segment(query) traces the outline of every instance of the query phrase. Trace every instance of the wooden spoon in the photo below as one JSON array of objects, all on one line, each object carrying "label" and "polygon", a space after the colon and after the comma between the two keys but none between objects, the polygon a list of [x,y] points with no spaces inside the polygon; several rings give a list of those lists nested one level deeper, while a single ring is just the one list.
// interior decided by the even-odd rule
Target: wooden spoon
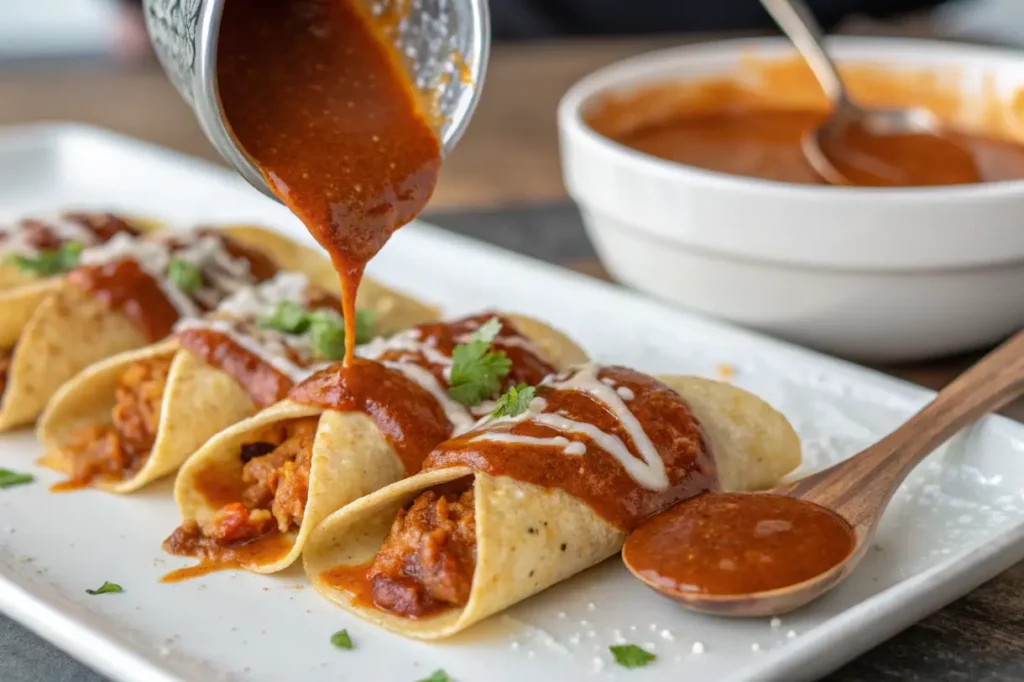
[{"label": "wooden spoon", "polygon": [[897,488],[911,470],[940,445],[966,426],[1008,403],[1024,391],[1024,331],[1020,331],[948,385],[925,407],[885,438],[854,456],[827,469],[790,484],[750,496],[770,494],[794,498],[832,510],[850,524],[854,538],[854,548],[842,561],[814,577],[786,587],[747,594],[710,594],[672,589],[631,567],[628,550],[624,555],[628,568],[650,587],[692,610],[721,615],[746,617],[778,615],[798,608],[827,592],[852,572],[869,547],[882,514]]}]

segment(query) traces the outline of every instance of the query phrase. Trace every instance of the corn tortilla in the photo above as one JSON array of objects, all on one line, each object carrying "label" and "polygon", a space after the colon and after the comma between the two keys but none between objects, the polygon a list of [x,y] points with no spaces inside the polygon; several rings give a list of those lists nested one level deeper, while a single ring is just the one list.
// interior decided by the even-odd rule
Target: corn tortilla
[{"label": "corn tortilla", "polygon": [[[330,601],[371,622],[402,635],[427,640],[448,637],[619,552],[627,534],[596,514],[588,505],[560,489],[549,489],[503,476],[495,476],[460,466],[423,472],[383,488],[331,514],[310,535],[304,556],[304,568],[317,591]],[[477,561],[467,605],[413,620],[366,605],[353,603],[350,593],[331,587],[321,576],[325,571],[344,566],[359,566],[373,559],[383,542],[399,510],[426,489],[468,476],[474,477],[477,550]],[[752,394],[731,385],[695,377],[669,376],[658,378],[683,396],[707,433],[725,491],[753,490],[771,486],[800,463],[800,441],[785,417]]]},{"label": "corn tortilla", "polygon": [[[85,426],[110,424],[117,385],[124,372],[137,362],[160,359],[170,360],[170,368],[162,400],[154,445],[143,466],[131,476],[119,481],[98,479],[95,485],[116,493],[131,493],[178,469],[185,460],[215,434],[256,413],[258,409],[246,391],[232,375],[203,361],[172,338],[141,349],[124,352],[91,365],[62,386],[53,396],[39,420],[38,435],[46,450],[43,462],[48,466],[66,474],[73,470],[71,456],[64,449],[73,436]],[[373,287],[361,287],[357,302],[358,308],[385,315],[388,333],[434,319],[435,310],[373,282]]]},{"label": "corn tortilla", "polygon": [[[107,307],[62,278],[0,292],[0,347],[14,348],[4,392],[0,399],[0,432],[33,422],[60,386],[90,365],[119,353],[144,347],[148,342],[142,332],[124,315]],[[295,270],[307,274],[311,281],[332,291],[338,291],[338,282],[327,258],[317,251],[295,243],[277,232],[257,227],[234,226],[223,228],[223,232],[243,244],[269,256],[280,270]],[[373,301],[368,307],[377,315],[376,322],[382,334],[395,331],[411,320],[417,322],[435,318],[436,311],[394,291],[385,296],[380,285],[367,281],[365,298]]]},{"label": "corn tortilla", "polygon": [[[298,404],[286,399],[213,437],[182,466],[175,483],[175,499],[184,520],[195,520],[202,526],[220,507],[209,503],[196,484],[197,476],[212,469],[225,476],[240,477],[243,466],[238,455],[240,446],[265,427],[276,422],[319,415],[309,479],[309,490],[306,508],[300,528],[284,537],[291,549],[286,555],[274,560],[260,560],[242,566],[260,574],[283,570],[299,557],[311,532],[327,516],[362,496],[403,478],[405,474],[403,463],[371,418],[361,412],[342,412]],[[585,361],[586,355],[575,343],[543,322],[517,315],[502,315],[512,322],[522,334],[538,344],[545,359],[559,369]]]}]

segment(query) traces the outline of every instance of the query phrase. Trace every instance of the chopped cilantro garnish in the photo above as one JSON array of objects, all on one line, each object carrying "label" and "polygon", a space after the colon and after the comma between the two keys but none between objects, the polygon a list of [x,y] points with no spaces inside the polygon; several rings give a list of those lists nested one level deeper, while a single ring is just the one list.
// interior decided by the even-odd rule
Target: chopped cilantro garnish
[{"label": "chopped cilantro garnish", "polygon": [[345,352],[345,337],[344,320],[335,314],[329,314],[318,311],[310,315],[309,333],[314,354],[318,357],[327,360],[340,360],[344,358]]},{"label": "chopped cilantro garnish", "polygon": [[451,679],[446,672],[442,669],[438,669],[433,672],[429,677],[421,679],[417,682],[451,682]]},{"label": "chopped cilantro garnish", "polygon": [[492,318],[477,329],[468,343],[456,346],[453,351],[449,395],[458,402],[468,406],[476,405],[496,393],[501,388],[501,379],[508,374],[511,368],[511,360],[501,351],[486,352],[503,327],[497,318]]},{"label": "chopped cilantro garnish", "polygon": [[101,587],[95,590],[87,589],[86,592],[91,595],[95,595],[109,593],[119,593],[123,592],[123,588],[117,584],[105,581]]},{"label": "chopped cilantro garnish", "polygon": [[492,417],[501,417],[505,416],[514,417],[526,412],[529,408],[529,404],[535,397],[535,388],[522,382],[521,384],[509,388],[509,390],[498,399],[495,409],[491,414]]},{"label": "chopped cilantro garnish", "polygon": [[5,260],[15,265],[21,272],[43,276],[50,276],[71,270],[76,266],[84,246],[79,242],[69,241],[54,249],[46,249],[39,251],[38,255],[32,257],[19,254],[10,254]]},{"label": "chopped cilantro garnish", "polygon": [[260,325],[289,334],[301,334],[308,330],[310,321],[308,312],[300,303],[293,301],[283,301],[278,303],[273,312],[260,320]]},{"label": "chopped cilantro garnish", "polygon": [[349,650],[353,649],[353,644],[347,630],[343,629],[333,634],[331,640],[332,645],[337,648]]},{"label": "chopped cilantro garnish", "polygon": [[[345,345],[344,319],[330,308],[310,311],[297,302],[285,301],[277,304],[273,312],[260,320],[260,325],[288,334],[310,334],[313,350],[317,357],[327,360],[339,360],[344,357]],[[360,310],[356,312],[356,344],[366,343],[374,337],[374,317],[372,311]]]},{"label": "chopped cilantro garnish", "polygon": [[29,474],[20,473],[5,469],[0,469],[0,489],[2,489],[30,483],[34,481],[34,477]]},{"label": "chopped cilantro garnish", "polygon": [[375,327],[375,313],[370,310],[356,310],[356,344],[364,344],[369,342],[376,336]]},{"label": "chopped cilantro garnish", "polygon": [[192,293],[199,289],[202,285],[202,274],[198,267],[187,261],[179,258],[172,258],[169,263],[167,275],[176,288],[185,293]]},{"label": "chopped cilantro garnish", "polygon": [[656,655],[649,652],[635,645],[629,644],[625,645],[610,646],[609,648],[615,659],[616,663],[622,666],[630,669],[644,667],[656,659]]}]

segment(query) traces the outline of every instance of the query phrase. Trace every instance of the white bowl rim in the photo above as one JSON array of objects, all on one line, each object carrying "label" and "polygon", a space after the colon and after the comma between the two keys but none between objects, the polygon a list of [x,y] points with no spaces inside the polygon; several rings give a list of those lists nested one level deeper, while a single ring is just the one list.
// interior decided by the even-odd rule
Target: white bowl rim
[{"label": "white bowl rim", "polygon": [[[662,66],[699,57],[727,56],[746,51],[754,51],[770,57],[796,53],[785,37],[770,36],[697,42],[640,54],[615,62],[590,73],[573,84],[562,97],[558,109],[558,125],[624,162],[655,174],[709,187],[800,199],[859,202],[869,198],[874,202],[887,203],[926,201],[930,203],[962,203],[1024,196],[1024,179],[932,187],[855,187],[793,183],[720,172],[659,158],[631,148],[597,132],[584,121],[581,110],[584,105],[602,92],[649,83],[666,82],[670,79],[650,75]],[[991,69],[998,61],[1018,63],[1024,73],[1024,53],[1008,48],[966,44],[949,41],[909,38],[845,36],[832,36],[827,39],[830,50],[840,61],[849,60],[855,61],[887,55],[931,57],[938,62],[952,62],[964,58],[987,64]],[[896,60],[896,66],[910,66],[916,63]]]}]

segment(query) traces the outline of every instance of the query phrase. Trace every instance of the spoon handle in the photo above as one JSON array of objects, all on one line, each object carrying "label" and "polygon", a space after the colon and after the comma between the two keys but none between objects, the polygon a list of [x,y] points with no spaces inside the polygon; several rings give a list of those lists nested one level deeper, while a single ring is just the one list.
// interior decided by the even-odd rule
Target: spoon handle
[{"label": "spoon handle", "polygon": [[812,70],[829,100],[835,103],[844,103],[848,101],[843,84],[836,66],[824,49],[824,32],[811,11],[802,0],[761,0],[764,7],[791,41]]},{"label": "spoon handle", "polygon": [[776,491],[789,496],[800,497],[833,509],[851,523],[858,534],[870,532],[888,501],[908,473],[932,451],[962,429],[988,413],[998,409],[1024,392],[1024,331],[1019,331],[1009,340],[991,352],[947,386],[928,404],[901,426],[877,443],[847,460]]}]

